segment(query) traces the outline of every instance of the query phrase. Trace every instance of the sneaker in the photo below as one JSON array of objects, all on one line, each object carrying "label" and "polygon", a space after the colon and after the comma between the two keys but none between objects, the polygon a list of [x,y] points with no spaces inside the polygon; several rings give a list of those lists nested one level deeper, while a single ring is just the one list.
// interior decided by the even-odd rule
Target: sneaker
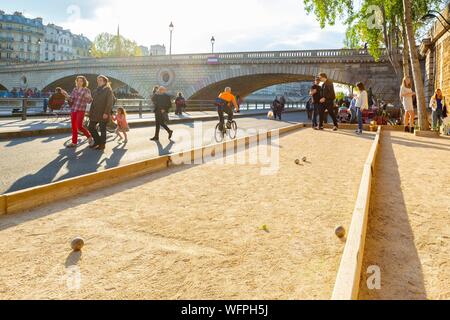
[{"label": "sneaker", "polygon": [[169,137],[169,141],[171,139],[173,135],[173,131],[170,131],[169,134],[168,139]]},{"label": "sneaker", "polygon": [[334,126],[333,129],[333,131],[338,131],[338,127],[336,126]]},{"label": "sneaker", "polygon": [[410,132],[411,133],[413,134],[415,132],[415,128],[413,127],[411,127]]},{"label": "sneaker", "polygon": [[158,137],[154,137],[149,140],[153,141],[159,141],[159,138]]},{"label": "sneaker", "polygon": [[91,147],[94,143],[94,139],[91,137],[87,139],[89,147],[90,145]]},{"label": "sneaker", "polygon": [[66,148],[75,148],[78,146],[75,144],[71,143],[67,145],[66,144]]},{"label": "sneaker", "polygon": [[318,130],[320,129],[316,126],[313,126],[313,130]]},{"label": "sneaker", "polygon": [[406,132],[410,132],[410,128],[407,126],[406,125],[404,131]]}]

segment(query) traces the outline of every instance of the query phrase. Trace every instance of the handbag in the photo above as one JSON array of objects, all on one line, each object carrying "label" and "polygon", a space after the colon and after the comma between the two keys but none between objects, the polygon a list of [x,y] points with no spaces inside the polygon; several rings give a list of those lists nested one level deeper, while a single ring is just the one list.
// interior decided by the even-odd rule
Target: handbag
[{"label": "handbag", "polygon": [[447,116],[447,110],[448,112],[446,103],[445,98],[445,96],[444,98],[443,101],[444,99],[442,114],[442,118],[447,118],[448,114]]}]

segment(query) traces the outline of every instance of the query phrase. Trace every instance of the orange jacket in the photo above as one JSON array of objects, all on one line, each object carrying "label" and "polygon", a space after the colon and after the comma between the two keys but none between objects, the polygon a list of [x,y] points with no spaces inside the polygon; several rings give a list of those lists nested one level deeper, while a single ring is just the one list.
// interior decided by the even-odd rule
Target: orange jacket
[{"label": "orange jacket", "polygon": [[234,95],[228,92],[224,92],[219,95],[219,98],[224,100],[228,102],[230,104],[231,102],[234,106],[236,111],[238,111],[239,108],[237,104],[236,99]]}]

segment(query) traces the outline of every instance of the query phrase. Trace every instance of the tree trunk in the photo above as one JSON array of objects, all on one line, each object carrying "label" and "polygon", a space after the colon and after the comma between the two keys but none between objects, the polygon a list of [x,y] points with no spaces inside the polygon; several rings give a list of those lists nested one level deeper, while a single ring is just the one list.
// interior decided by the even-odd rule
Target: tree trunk
[{"label": "tree trunk", "polygon": [[409,49],[411,63],[417,101],[418,119],[418,124],[421,131],[429,130],[429,125],[427,117],[426,104],[424,89],[424,84],[415,39],[415,34],[413,25],[412,14],[411,10],[412,6],[411,0],[403,0],[404,14],[404,20],[406,28],[406,32],[410,51]]},{"label": "tree trunk", "polygon": [[409,47],[408,40],[406,32],[406,28],[404,22],[402,24],[402,29],[403,49],[403,72],[404,76],[406,76],[410,77],[410,66]]}]

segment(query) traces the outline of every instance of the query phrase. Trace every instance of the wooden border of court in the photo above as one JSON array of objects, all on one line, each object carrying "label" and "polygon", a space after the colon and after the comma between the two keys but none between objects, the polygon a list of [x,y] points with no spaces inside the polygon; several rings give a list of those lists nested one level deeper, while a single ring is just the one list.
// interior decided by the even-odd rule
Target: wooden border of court
[{"label": "wooden border of court", "polygon": [[[158,157],[125,165],[56,182],[11,193],[0,195],[0,216],[3,215],[21,212],[45,205],[52,202],[65,199],[101,188],[108,187],[148,174],[164,170],[175,165],[172,159],[181,159],[186,156],[188,161],[193,162],[200,158],[204,159],[209,157],[213,157],[212,153],[221,147],[224,154],[229,150],[235,150],[243,146],[248,147],[251,142],[259,141],[260,134],[223,142],[205,146],[180,153]],[[281,128],[267,131],[266,137],[269,138],[277,131],[280,135],[306,127],[303,123],[299,123]]]},{"label": "wooden border of court", "polygon": [[345,247],[338,272],[332,296],[332,300],[358,300],[361,273],[369,213],[371,204],[371,192],[380,140],[382,129],[379,125],[375,140],[372,145],[368,158],[364,166],[362,177],[350,227],[349,228]]}]

